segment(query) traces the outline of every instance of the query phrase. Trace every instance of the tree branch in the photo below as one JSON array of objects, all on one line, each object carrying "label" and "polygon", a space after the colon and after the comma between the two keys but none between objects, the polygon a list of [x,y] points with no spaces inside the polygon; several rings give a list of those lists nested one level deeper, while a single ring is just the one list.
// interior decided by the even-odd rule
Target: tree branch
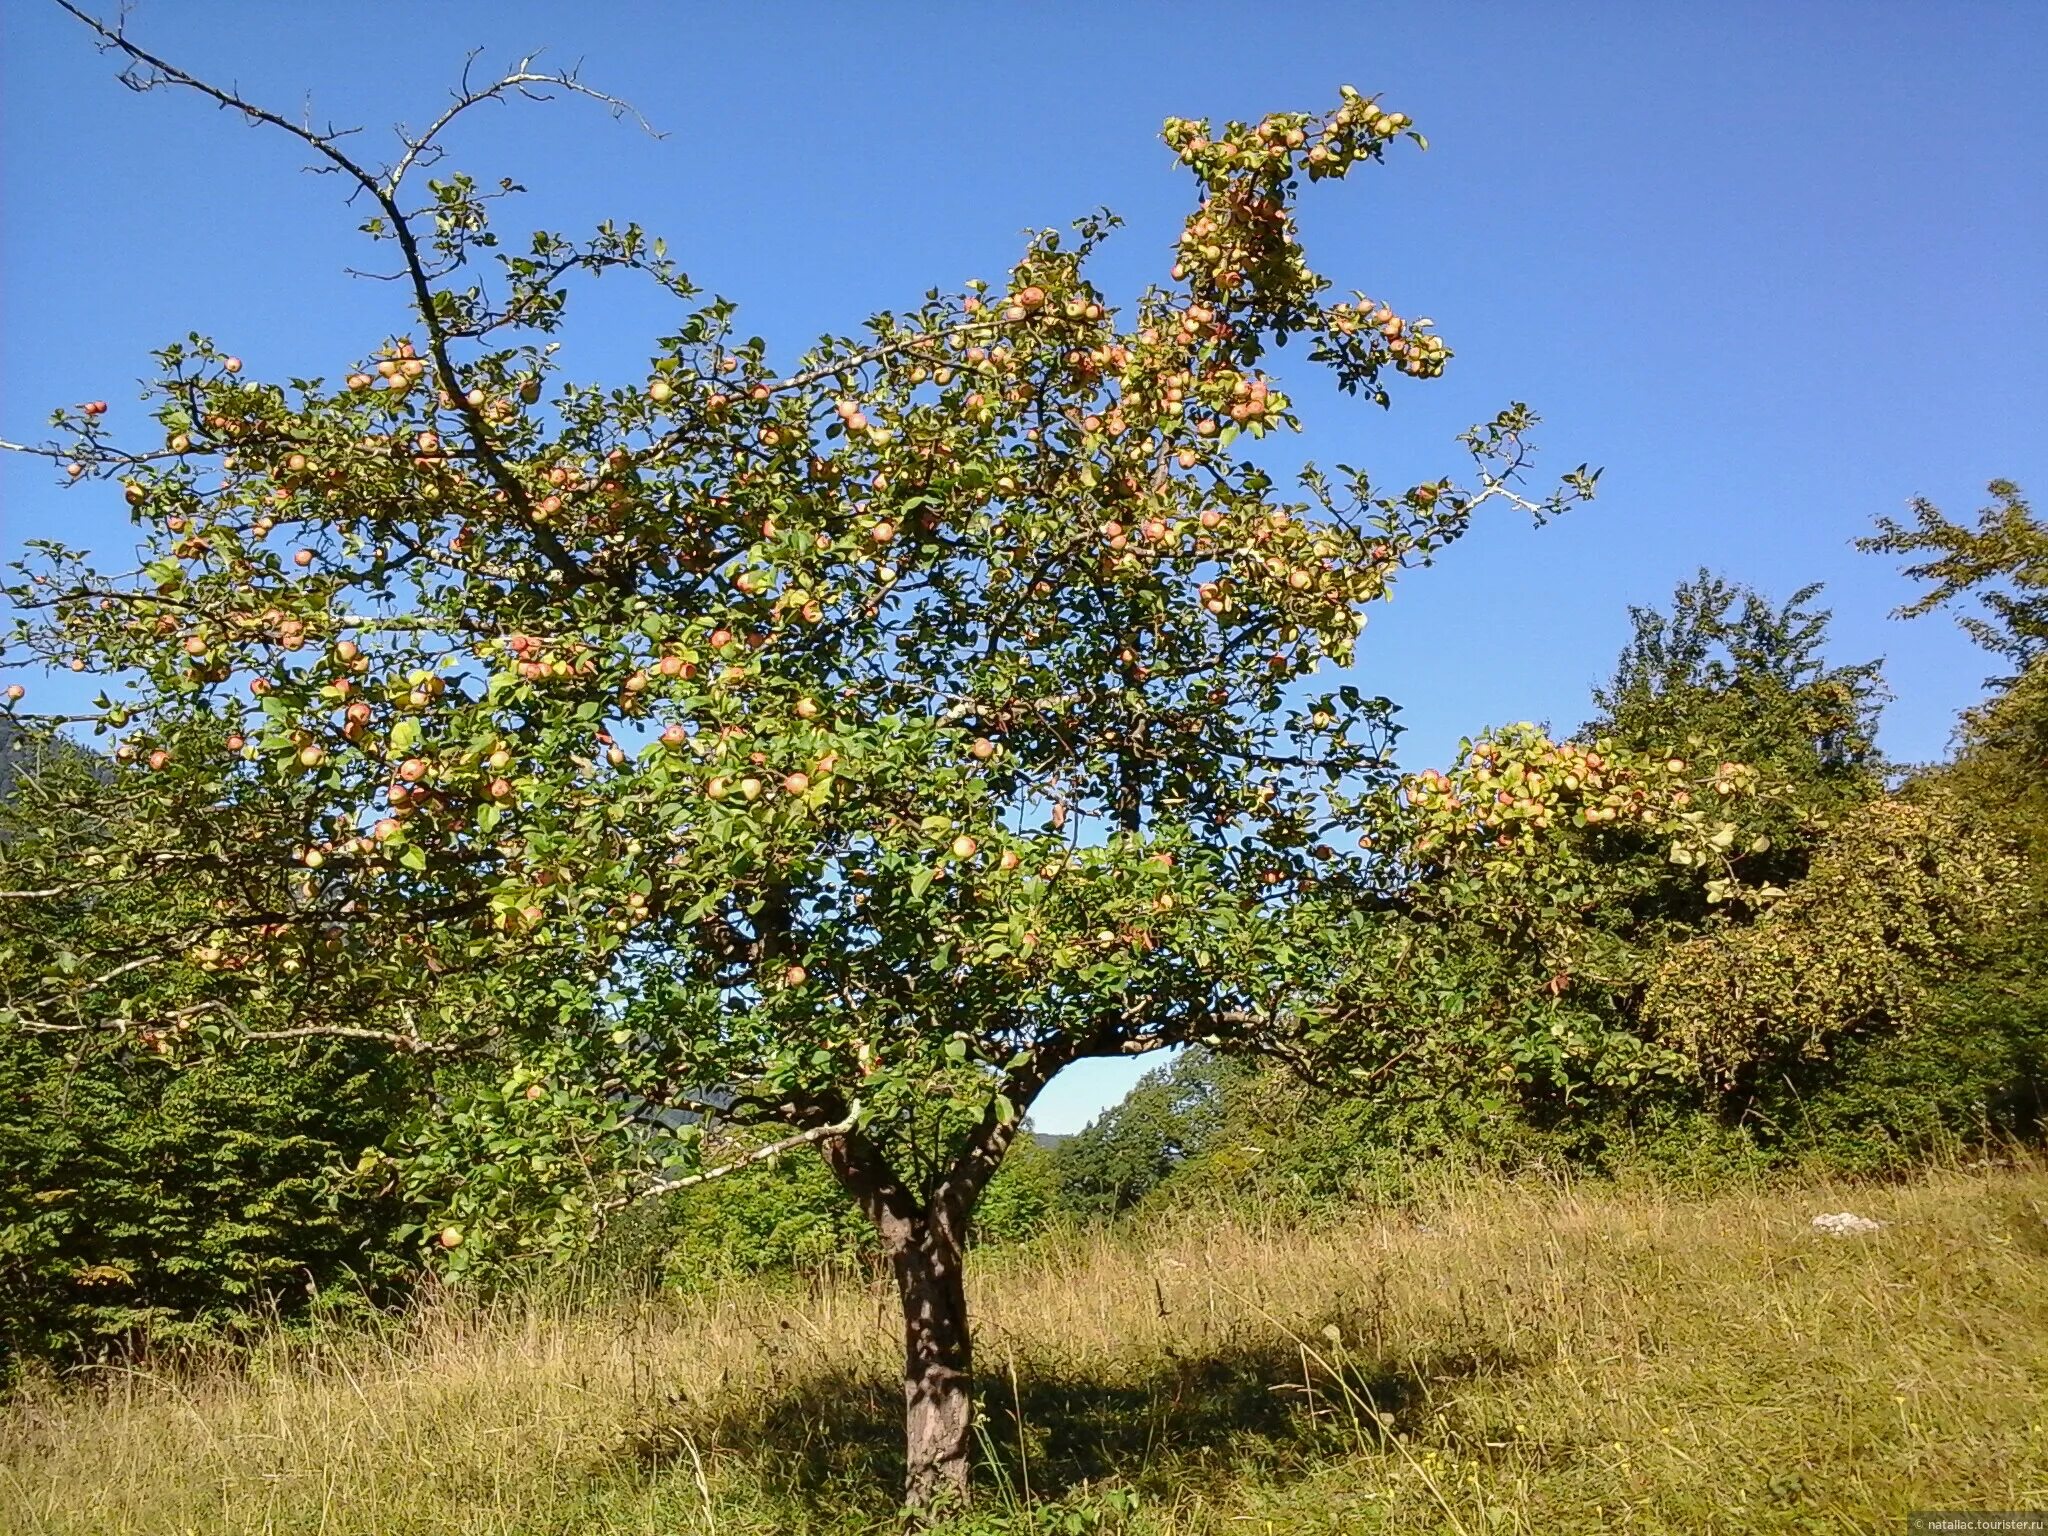
[{"label": "tree branch", "polygon": [[605,1214],[641,1200],[704,1184],[776,1158],[794,1149],[850,1134],[857,1127],[860,1107],[857,1101],[846,1117],[836,1122],[812,1128],[750,1152],[724,1165],[685,1176],[662,1179],[638,1191],[618,1196],[600,1203],[595,1209],[599,1215]]}]

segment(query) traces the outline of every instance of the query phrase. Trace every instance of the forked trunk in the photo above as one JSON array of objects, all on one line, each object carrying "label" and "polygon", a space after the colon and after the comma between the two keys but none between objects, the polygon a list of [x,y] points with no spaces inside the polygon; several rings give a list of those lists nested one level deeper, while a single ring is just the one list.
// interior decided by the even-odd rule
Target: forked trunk
[{"label": "forked trunk", "polygon": [[[964,1287],[964,1246],[975,1203],[1016,1133],[1016,1114],[997,1115],[994,1108],[923,1199],[915,1198],[873,1143],[860,1129],[829,1137],[819,1144],[826,1164],[874,1223],[894,1272],[903,1314],[906,1472],[905,1501],[914,1526],[939,1512],[968,1504],[973,1421],[970,1330]],[[1028,1103],[1039,1083],[1017,1088],[1020,1103]]]},{"label": "forked trunk", "polygon": [[905,1225],[910,1229],[889,1246],[904,1317],[905,1359],[906,1506],[919,1516],[968,1503],[972,1422],[971,1342],[963,1281],[962,1246],[943,1223],[924,1218]]}]

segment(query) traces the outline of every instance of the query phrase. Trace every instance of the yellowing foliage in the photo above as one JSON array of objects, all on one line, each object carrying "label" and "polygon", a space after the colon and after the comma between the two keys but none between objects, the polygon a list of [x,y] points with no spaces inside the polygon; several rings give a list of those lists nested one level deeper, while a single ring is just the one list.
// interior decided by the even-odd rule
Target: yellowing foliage
[{"label": "yellowing foliage", "polygon": [[1881,797],[1838,822],[1817,851],[1808,875],[1750,926],[1725,928],[1672,947],[1651,981],[1643,1008],[1647,1023],[1709,1078],[1730,1084],[1752,1063],[1793,1052],[1815,1057],[1844,1032],[1875,1022],[1911,1025],[1927,982],[1951,971],[1972,938],[2012,919],[2017,904],[2021,865],[2005,845],[1945,801],[1922,804]]}]

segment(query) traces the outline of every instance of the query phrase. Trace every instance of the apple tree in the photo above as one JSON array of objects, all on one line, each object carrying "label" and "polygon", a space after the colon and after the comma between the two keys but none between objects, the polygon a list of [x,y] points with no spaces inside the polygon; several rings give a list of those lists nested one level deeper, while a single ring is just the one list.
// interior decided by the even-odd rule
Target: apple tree
[{"label": "apple tree", "polygon": [[[1343,1028],[1315,999],[1324,933],[1301,894],[1369,875],[1358,840],[1388,780],[1391,705],[1315,673],[1351,663],[1368,607],[1495,503],[1541,518],[1593,491],[1589,472],[1529,496],[1522,406],[1467,433],[1467,476],[1389,488],[1352,469],[1278,479],[1264,441],[1300,426],[1276,349],[1382,406],[1396,381],[1437,376],[1451,353],[1429,324],[1358,292],[1339,298],[1308,266],[1293,222],[1296,194],[1376,162],[1414,135],[1405,115],[1348,88],[1331,111],[1165,124],[1194,201],[1158,285],[1118,299],[1089,277],[1110,217],[1035,236],[1000,280],[922,297],[780,364],[635,225],[501,244],[490,184],[442,168],[443,139],[472,106],[519,95],[598,93],[528,64],[461,92],[387,164],[171,65],[108,24],[88,20],[137,88],[178,87],[291,137],[352,190],[409,306],[330,377],[274,380],[196,335],[159,351],[148,428],[118,439],[104,403],[59,412],[47,451],[63,480],[121,487],[143,545],[134,570],[46,541],[20,566],[6,665],[76,671],[103,689],[92,706],[22,723],[106,732],[122,811],[92,848],[26,836],[0,853],[10,894],[85,881],[174,885],[188,918],[51,967],[3,1003],[24,1029],[145,1031],[173,1054],[329,1034],[373,1039],[446,1067],[454,1083],[408,1165],[449,1193],[437,1246],[457,1265],[533,1226],[570,1231],[624,1199],[810,1145],[876,1227],[902,1296],[909,1504],[965,1498],[971,1440],[970,1341],[961,1265],[974,1208],[1039,1090],[1067,1063],[1190,1041],[1280,1053]],[[565,377],[555,350],[575,280],[637,273],[676,305],[640,376],[604,384]],[[722,1159],[728,1126],[774,1131]]]}]

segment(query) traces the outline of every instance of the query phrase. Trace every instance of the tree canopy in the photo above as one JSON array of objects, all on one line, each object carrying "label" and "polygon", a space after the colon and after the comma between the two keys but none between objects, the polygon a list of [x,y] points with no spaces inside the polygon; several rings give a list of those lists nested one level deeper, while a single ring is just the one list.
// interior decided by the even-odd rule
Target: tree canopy
[{"label": "tree canopy", "polygon": [[[1299,893],[1386,878],[1356,839],[1390,786],[1390,705],[1351,686],[1315,692],[1312,673],[1353,658],[1366,607],[1464,533],[1489,502],[1544,518],[1593,490],[1583,468],[1545,496],[1520,491],[1531,413],[1515,405],[1465,435],[1471,475],[1400,487],[1307,466],[1288,490],[1250,445],[1300,425],[1272,359],[1284,345],[1366,401],[1441,371],[1451,352],[1430,325],[1360,293],[1335,298],[1296,238],[1293,199],[1416,138],[1405,115],[1349,89],[1330,111],[1165,126],[1195,200],[1161,283],[1119,300],[1088,275],[1113,217],[1037,234],[1002,280],[924,297],[780,366],[636,224],[501,244],[492,205],[512,190],[440,168],[444,137],[471,107],[523,93],[599,93],[525,65],[458,100],[383,166],[93,24],[139,86],[185,89],[295,138],[362,198],[412,311],[398,331],[322,377],[269,381],[202,336],[164,347],[150,397],[157,441],[118,440],[102,402],[58,414],[52,455],[80,487],[118,476],[145,547],[133,572],[50,540],[20,569],[6,658],[104,681],[87,723],[115,737],[102,819],[27,834],[7,848],[9,887],[176,891],[116,946],[52,947],[5,1004],[33,1032],[134,1031],[173,1056],[223,1043],[369,1037],[425,1059],[486,1064],[495,1079],[450,1100],[408,1169],[450,1195],[438,1242],[456,1264],[552,1210],[567,1233],[623,1198],[711,1175],[699,1153],[719,1124],[774,1123],[787,1134],[747,1157],[813,1143],[876,1225],[904,1288],[914,1503],[965,1488],[967,1342],[959,1256],[974,1205],[1038,1089],[1068,1061],[1200,1038],[1261,1050],[1334,1028]],[[575,280],[632,273],[679,306],[639,379],[603,385],[564,376],[555,350]]]}]

